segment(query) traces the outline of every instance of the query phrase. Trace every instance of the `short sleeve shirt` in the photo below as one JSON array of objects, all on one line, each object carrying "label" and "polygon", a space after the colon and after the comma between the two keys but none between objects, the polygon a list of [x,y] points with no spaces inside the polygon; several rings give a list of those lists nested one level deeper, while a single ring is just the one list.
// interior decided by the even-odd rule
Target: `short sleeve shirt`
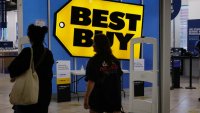
[{"label": "short sleeve shirt", "polygon": [[89,60],[86,69],[86,77],[85,79],[86,81],[90,80],[95,82],[95,85],[93,90],[89,98],[89,104],[92,109],[99,111],[109,112],[114,110],[115,111],[120,109],[121,107],[121,77],[122,73],[119,62],[114,56],[111,60],[112,63],[110,64],[107,63],[105,59],[101,58],[97,55],[95,56]]}]

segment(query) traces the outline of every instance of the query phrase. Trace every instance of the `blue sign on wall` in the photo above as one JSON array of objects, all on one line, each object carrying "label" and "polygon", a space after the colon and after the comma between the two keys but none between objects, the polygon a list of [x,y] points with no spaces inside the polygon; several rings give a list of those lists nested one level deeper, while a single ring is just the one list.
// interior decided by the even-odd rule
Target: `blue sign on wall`
[{"label": "blue sign on wall", "polygon": [[200,35],[200,19],[197,19],[193,20],[188,20],[188,37],[187,46],[187,50],[194,54],[195,53],[194,49],[195,51],[195,46],[198,41],[200,41],[200,37],[199,39]]},{"label": "blue sign on wall", "polygon": [[181,8],[181,0],[172,0],[171,5],[171,20],[173,20],[178,14]]},{"label": "blue sign on wall", "polygon": [[6,5],[6,0],[0,0],[0,28],[7,28],[7,18]]}]

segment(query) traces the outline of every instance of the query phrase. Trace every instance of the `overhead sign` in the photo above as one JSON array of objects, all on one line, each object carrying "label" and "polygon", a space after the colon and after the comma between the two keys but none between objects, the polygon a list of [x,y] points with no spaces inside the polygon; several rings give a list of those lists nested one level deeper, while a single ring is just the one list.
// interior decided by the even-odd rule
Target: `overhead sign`
[{"label": "overhead sign", "polygon": [[[58,39],[65,48],[69,51],[72,56],[91,57],[95,54],[92,47],[93,43],[93,38],[95,34],[102,33],[106,34],[110,41],[112,46],[112,51],[115,56],[120,59],[129,59],[130,55],[130,39],[132,38],[141,37],[142,33],[143,17],[143,5],[137,5],[118,2],[99,0],[73,0],[65,4],[61,9],[56,12],[56,19],[55,34]],[[139,58],[140,52],[140,44],[136,44],[134,48],[136,49],[134,54],[136,58]]]}]

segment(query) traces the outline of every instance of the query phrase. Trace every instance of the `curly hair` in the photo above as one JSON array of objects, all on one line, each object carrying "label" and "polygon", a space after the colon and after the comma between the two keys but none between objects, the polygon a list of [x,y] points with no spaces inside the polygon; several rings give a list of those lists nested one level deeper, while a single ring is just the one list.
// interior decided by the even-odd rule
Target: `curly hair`
[{"label": "curly hair", "polygon": [[28,29],[28,33],[27,34],[30,40],[30,42],[34,44],[34,45],[43,44],[43,43],[45,36],[45,35],[48,31],[48,30],[47,26],[42,26],[44,27],[37,26],[33,24],[29,25]]}]

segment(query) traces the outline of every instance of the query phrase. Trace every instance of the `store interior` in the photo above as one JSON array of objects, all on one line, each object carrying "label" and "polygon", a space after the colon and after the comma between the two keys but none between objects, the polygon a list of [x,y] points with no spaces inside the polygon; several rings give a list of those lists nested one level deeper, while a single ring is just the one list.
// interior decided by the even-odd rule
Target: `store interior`
[{"label": "store interior", "polygon": [[[61,44],[59,38],[55,36],[55,13],[64,5],[66,5],[66,1],[60,1],[57,3],[53,0],[48,4],[46,2],[40,2],[40,0],[23,1],[17,2],[17,0],[6,0],[5,4],[7,8],[6,13],[6,26],[4,26],[2,21],[0,32],[0,73],[1,80],[6,79],[3,77],[9,75],[7,68],[10,63],[18,54],[21,48],[19,46],[20,38],[26,38],[27,28],[30,23],[37,23],[47,25],[49,25],[49,33],[46,37],[46,42],[45,46],[53,52],[55,61],[53,68],[54,77],[52,81],[53,85],[53,97],[50,112],[54,113],[56,110],[60,113],[64,113],[64,106],[71,106],[69,109],[76,111],[77,107],[80,112],[83,108],[81,108],[83,96],[86,89],[86,83],[84,79],[84,74],[80,74],[81,76],[74,77],[73,75],[78,73],[72,71],[70,76],[71,82],[70,87],[71,97],[65,97],[67,98],[71,98],[71,104],[69,101],[65,102],[57,103],[59,87],[57,87],[57,67],[60,61],[68,61],[71,70],[85,70],[89,57],[75,57],[70,55],[68,50]],[[200,73],[200,66],[199,55],[195,53],[195,45],[200,39],[200,15],[198,14],[200,2],[199,0],[181,0],[181,7],[177,16],[171,20],[171,33],[169,37],[171,41],[171,52],[170,80],[170,113],[200,113],[200,103],[198,99],[200,96],[199,85],[198,81]],[[122,2],[144,5],[144,16],[142,34],[143,37],[153,37],[159,41],[159,0],[146,1],[144,0],[134,0],[134,2],[130,0],[122,0]],[[129,66],[130,62],[126,59],[119,59],[124,73],[122,79],[122,87],[123,103],[126,112],[128,108],[127,102],[128,104],[129,88],[130,87],[129,80]],[[142,45],[143,53],[142,57],[144,60],[144,70],[153,70],[153,49],[151,45],[146,44]],[[150,92],[152,92],[152,83],[146,82],[138,83],[137,96],[145,96]],[[197,28],[198,33],[189,35],[188,32],[190,28],[192,29]],[[9,83],[2,82],[7,85],[0,85],[0,88],[11,87]],[[10,91],[0,89],[0,97],[3,92],[7,93]],[[62,106],[62,110],[58,111],[59,107],[54,106]],[[26,4],[22,8],[20,4]],[[38,4],[37,6],[33,6],[32,4]],[[6,113],[10,113],[9,109]],[[48,9],[50,6],[51,10]],[[78,80],[78,82],[73,82]],[[0,111],[1,113],[1,106]]]}]

